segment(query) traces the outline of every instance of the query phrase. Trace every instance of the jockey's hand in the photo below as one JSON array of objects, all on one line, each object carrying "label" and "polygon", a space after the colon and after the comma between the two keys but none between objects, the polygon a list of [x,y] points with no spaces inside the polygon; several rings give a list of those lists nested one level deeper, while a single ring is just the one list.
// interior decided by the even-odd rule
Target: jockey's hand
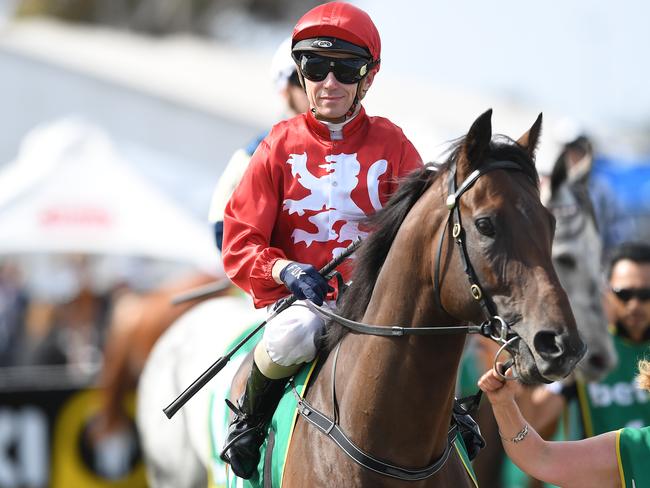
[{"label": "jockey's hand", "polygon": [[[500,377],[493,368],[484,373],[478,382],[478,386],[487,396],[489,400],[493,405],[509,403],[514,401],[516,396],[521,390],[520,383],[516,380],[507,381]],[[514,373],[511,368],[504,374],[511,377]],[[497,362],[497,367],[502,368],[503,364]]]},{"label": "jockey's hand", "polygon": [[318,305],[322,305],[325,297],[329,291],[333,291],[333,288],[329,286],[326,280],[321,276],[316,268],[311,265],[297,262],[291,262],[280,271],[280,279],[296,298],[303,300],[307,299]]}]

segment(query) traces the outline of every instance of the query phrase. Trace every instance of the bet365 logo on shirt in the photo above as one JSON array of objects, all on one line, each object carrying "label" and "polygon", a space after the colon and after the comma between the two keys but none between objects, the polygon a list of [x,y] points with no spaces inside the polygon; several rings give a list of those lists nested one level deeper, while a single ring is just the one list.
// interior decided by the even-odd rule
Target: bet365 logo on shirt
[{"label": "bet365 logo on shirt", "polygon": [[635,404],[644,404],[648,402],[650,398],[647,392],[638,388],[634,380],[630,382],[620,382],[609,385],[593,383],[588,385],[588,390],[591,402],[596,407],[608,407],[612,405],[616,405],[625,407]]}]

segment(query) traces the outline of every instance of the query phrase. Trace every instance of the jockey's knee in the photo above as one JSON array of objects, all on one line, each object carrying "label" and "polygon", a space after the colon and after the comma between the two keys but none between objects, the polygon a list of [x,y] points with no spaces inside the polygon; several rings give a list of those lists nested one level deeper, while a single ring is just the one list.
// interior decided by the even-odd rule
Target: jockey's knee
[{"label": "jockey's knee", "polygon": [[[263,338],[258,348],[263,348],[271,362],[276,365],[287,368],[309,362],[315,358],[319,341],[323,332],[323,320],[306,307],[302,306],[292,306],[272,320],[266,327]],[[259,356],[263,358],[264,354],[256,352],[256,363],[261,366],[257,361]]]},{"label": "jockey's knee", "polygon": [[254,350],[254,361],[261,373],[269,379],[276,379],[287,378],[294,375],[300,367],[300,364],[288,366],[283,366],[273,361],[267,351],[263,339]]}]

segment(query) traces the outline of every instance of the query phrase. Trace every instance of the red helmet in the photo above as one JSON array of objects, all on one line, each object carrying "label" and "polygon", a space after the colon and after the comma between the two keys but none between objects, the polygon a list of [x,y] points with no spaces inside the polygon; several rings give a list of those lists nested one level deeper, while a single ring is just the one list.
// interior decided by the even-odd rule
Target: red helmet
[{"label": "red helmet", "polygon": [[292,38],[292,53],[314,50],[343,52],[369,58],[373,62],[375,71],[379,70],[381,46],[380,36],[374,23],[366,12],[350,4],[342,2],[330,2],[318,6],[309,11],[299,20],[294,28]]}]

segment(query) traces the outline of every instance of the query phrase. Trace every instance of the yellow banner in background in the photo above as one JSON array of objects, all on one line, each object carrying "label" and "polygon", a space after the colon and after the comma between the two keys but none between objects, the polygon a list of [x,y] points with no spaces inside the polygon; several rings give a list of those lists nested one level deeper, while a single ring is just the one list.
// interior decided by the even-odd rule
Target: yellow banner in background
[{"label": "yellow banner in background", "polygon": [[[73,487],[94,488],[147,488],[145,470],[137,445],[135,428],[131,428],[96,442],[91,439],[89,433],[93,421],[97,420],[99,412],[101,390],[85,390],[71,396],[61,409],[56,419],[53,432],[51,488],[69,488]],[[133,419],[135,409],[135,396],[130,394],[125,401],[124,408]]]}]

